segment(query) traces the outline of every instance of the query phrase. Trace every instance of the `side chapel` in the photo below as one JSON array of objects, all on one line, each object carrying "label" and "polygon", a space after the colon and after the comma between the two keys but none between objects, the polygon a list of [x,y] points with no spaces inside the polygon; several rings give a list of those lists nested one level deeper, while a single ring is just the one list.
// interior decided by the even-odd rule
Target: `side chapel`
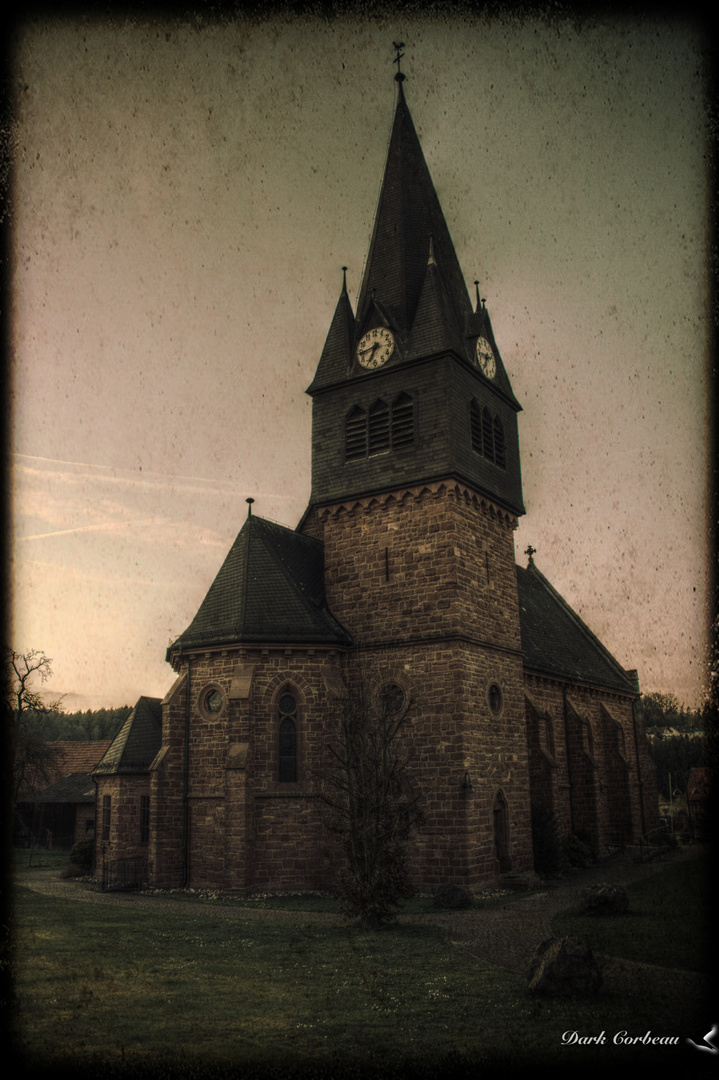
[{"label": "side chapel", "polygon": [[471,300],[413,124],[398,70],[396,106],[384,177],[355,312],[344,283],[312,383],[312,481],[309,505],[295,530],[250,513],[192,622],[166,652],[177,679],[163,700],[142,697],[94,772],[97,791],[96,870],[120,859],[140,858],[144,880],[158,887],[209,887],[230,890],[313,890],[331,885],[335,854],[321,823],[315,779],[340,699],[358,672],[373,672],[376,692],[415,702],[406,732],[414,754],[413,778],[422,795],[425,823],[413,839],[411,873],[420,889],[451,881],[474,889],[533,869],[532,813],[552,810],[563,833],[583,834],[601,851],[637,840],[658,824],[656,784],[643,731],[633,711],[639,695],[637,672],[624,670],[534,565],[516,566],[513,533],[523,508],[517,416],[520,411],[483,300]]}]

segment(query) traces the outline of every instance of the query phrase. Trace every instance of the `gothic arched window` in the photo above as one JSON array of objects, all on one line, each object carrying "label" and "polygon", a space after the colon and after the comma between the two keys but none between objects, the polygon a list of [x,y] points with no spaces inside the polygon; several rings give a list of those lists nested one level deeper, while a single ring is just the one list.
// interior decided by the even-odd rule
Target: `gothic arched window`
[{"label": "gothic arched window", "polygon": [[291,690],[287,688],[280,696],[278,704],[279,715],[278,738],[278,779],[280,783],[293,783],[297,781],[298,771],[297,732],[297,721],[298,705],[297,700]]}]

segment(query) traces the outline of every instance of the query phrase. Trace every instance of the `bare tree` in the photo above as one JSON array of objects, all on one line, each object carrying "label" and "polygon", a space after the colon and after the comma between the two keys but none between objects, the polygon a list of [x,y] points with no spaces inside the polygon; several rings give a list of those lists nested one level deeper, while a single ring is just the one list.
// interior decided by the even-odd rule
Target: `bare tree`
[{"label": "bare tree", "polygon": [[339,872],[339,896],[344,914],[349,918],[359,918],[365,926],[376,927],[396,917],[401,901],[413,894],[408,869],[408,844],[412,828],[423,821],[418,795],[409,781],[410,758],[399,737],[409,718],[414,704],[397,684],[391,682],[376,692],[366,680],[359,679],[340,701],[336,739],[327,745],[327,764],[321,776],[320,793],[326,827],[339,841],[346,860]]},{"label": "bare tree", "polygon": [[17,803],[18,797],[32,796],[53,781],[59,762],[58,749],[47,741],[47,733],[42,723],[48,716],[59,712],[61,699],[46,701],[44,695],[37,688],[37,682],[45,683],[52,674],[51,660],[42,651],[32,650],[23,654],[7,648],[6,652],[4,697],[12,734],[13,768],[13,805]]}]

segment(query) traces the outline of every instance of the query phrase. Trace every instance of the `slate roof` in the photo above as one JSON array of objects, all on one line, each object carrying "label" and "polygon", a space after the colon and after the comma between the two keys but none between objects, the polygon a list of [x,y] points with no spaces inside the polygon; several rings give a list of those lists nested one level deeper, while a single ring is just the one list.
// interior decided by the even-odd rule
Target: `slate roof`
[{"label": "slate roof", "polygon": [[356,328],[354,315],[347,291],[345,276],[342,289],[321,355],[314,379],[307,392],[311,393],[320,387],[325,387],[339,382],[346,378],[349,367],[356,338]]},{"label": "slate roof", "polygon": [[321,542],[288,528],[253,515],[248,517],[191,624],[168,649],[167,658],[180,649],[245,642],[266,643],[348,645],[351,641],[350,636],[332,615],[326,604],[324,577],[324,550]]},{"label": "slate roof", "polygon": [[65,776],[34,797],[32,801],[36,803],[94,803],[96,791],[91,772],[82,772]]},{"label": "slate roof", "polygon": [[636,696],[637,690],[621,666],[537,568],[534,564],[526,568],[517,566],[521,637],[525,668]]},{"label": "slate roof", "polygon": [[430,235],[433,241],[434,258],[447,285],[448,300],[456,320],[463,326],[464,316],[472,310],[467,290],[445,219],[405,100],[401,82],[374,228],[357,305],[357,320],[362,328],[375,294],[402,338],[406,337],[412,326],[424,281],[428,262]]},{"label": "slate roof", "polygon": [[102,775],[143,772],[148,769],[161,746],[161,699],[141,696],[137,703],[110,746],[93,771],[94,775]]}]

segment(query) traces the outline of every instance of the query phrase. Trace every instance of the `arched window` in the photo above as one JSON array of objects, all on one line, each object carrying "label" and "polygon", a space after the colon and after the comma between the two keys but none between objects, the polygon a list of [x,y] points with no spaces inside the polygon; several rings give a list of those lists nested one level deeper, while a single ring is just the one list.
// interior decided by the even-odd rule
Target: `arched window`
[{"label": "arched window", "polygon": [[388,683],[381,688],[379,696],[382,711],[385,716],[393,716],[401,712],[405,702],[405,692],[397,683]]},{"label": "arched window", "polygon": [[347,416],[345,428],[345,456],[347,461],[365,457],[367,453],[367,415],[364,409],[356,405]]},{"label": "arched window", "polygon": [[493,817],[495,852],[499,865],[500,874],[512,869],[512,862],[510,854],[508,806],[504,794],[499,790],[495,797],[493,805]]},{"label": "arched window", "polygon": [[390,443],[390,418],[388,405],[383,400],[379,400],[370,408],[368,422],[368,451],[370,455],[388,450]]},{"label": "arched window", "polygon": [[279,714],[278,743],[278,779],[280,783],[293,783],[297,781],[298,767],[297,740],[297,717],[298,705],[297,700],[291,690],[287,688],[280,696],[278,704]]},{"label": "arched window", "polygon": [[502,468],[506,468],[505,457],[505,444],[503,427],[499,416],[495,416],[493,421],[494,443],[494,456],[495,464]]},{"label": "arched window", "polygon": [[398,449],[412,445],[414,441],[414,427],[413,400],[409,395],[403,392],[392,403],[391,426],[392,449]]}]

